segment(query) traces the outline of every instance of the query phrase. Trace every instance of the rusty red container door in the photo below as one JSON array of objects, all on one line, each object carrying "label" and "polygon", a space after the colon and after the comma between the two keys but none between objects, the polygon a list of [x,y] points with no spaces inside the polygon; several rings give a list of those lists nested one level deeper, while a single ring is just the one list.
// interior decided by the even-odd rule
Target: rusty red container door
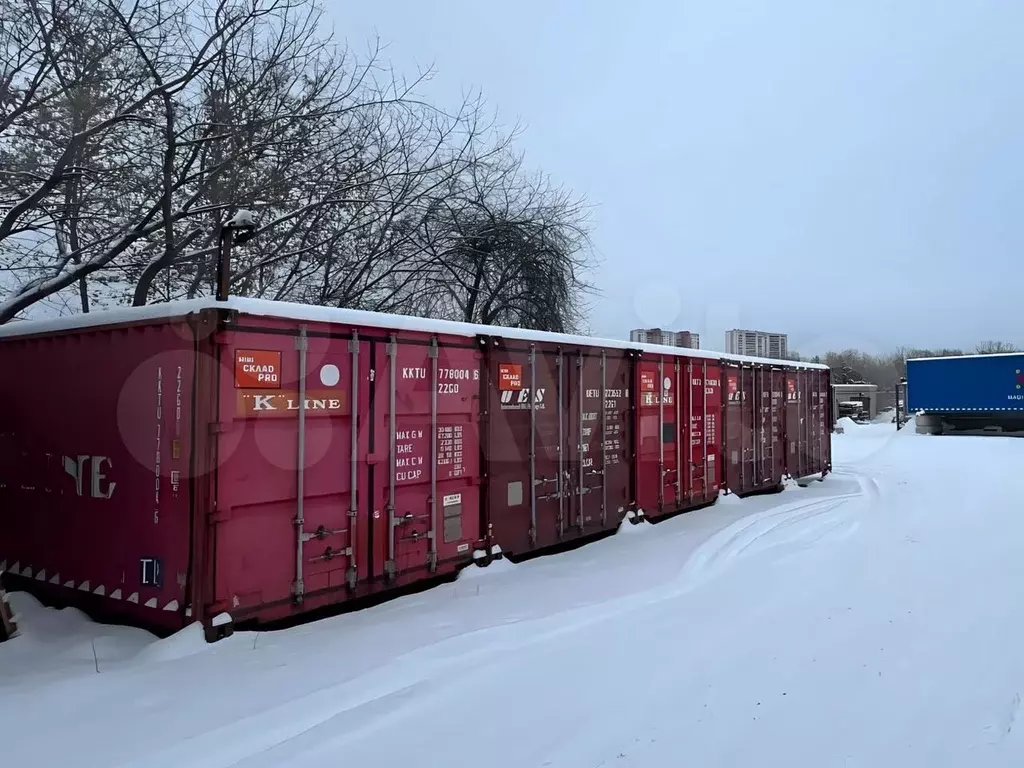
[{"label": "rusty red container door", "polygon": [[704,450],[705,458],[704,490],[706,500],[711,501],[716,498],[725,481],[724,476],[723,442],[725,425],[723,419],[724,414],[722,381],[723,371],[721,365],[706,363],[701,366],[704,381],[705,423]]},{"label": "rusty red container door", "polygon": [[822,469],[821,456],[822,452],[821,417],[822,409],[820,385],[820,376],[818,370],[798,371],[798,379],[803,391],[803,432],[805,445],[804,470],[804,476],[818,474]]},{"label": "rusty red container door", "polygon": [[796,478],[800,477],[800,471],[799,410],[799,394],[795,371],[786,371],[785,376],[785,394],[786,410],[785,431],[786,453],[786,471],[789,476]]},{"label": "rusty red container door", "polygon": [[772,458],[772,475],[774,482],[779,483],[785,477],[787,456],[786,429],[787,412],[786,397],[786,371],[774,368],[771,372],[771,395],[772,403],[771,426]]},{"label": "rusty red container door", "polygon": [[726,485],[732,493],[742,494],[747,490],[753,468],[753,463],[750,458],[752,416],[748,370],[737,366],[725,366],[726,400],[724,417],[726,422],[725,449],[727,458]]},{"label": "rusty red container door", "polygon": [[[787,473],[795,477],[804,477],[824,470],[828,467],[827,388],[821,384],[828,379],[817,370],[785,370],[759,366],[751,368],[727,367],[731,392],[727,407],[728,429],[727,444],[730,460],[730,486],[736,493],[747,493],[775,488]],[[746,406],[750,396],[758,403],[757,409]]]},{"label": "rusty red container door", "polygon": [[496,345],[489,349],[487,364],[488,381],[486,467],[490,534],[508,553],[523,552],[542,542],[556,541],[565,528],[568,515],[568,485],[570,481],[565,448],[568,439],[562,413],[568,404],[565,362],[558,353],[545,353],[534,346],[510,347]]},{"label": "rusty red container door", "polygon": [[810,468],[813,473],[823,472],[829,468],[828,448],[831,426],[828,419],[828,399],[829,391],[827,371],[815,369],[805,372],[809,383],[810,422],[808,439],[811,456]]},{"label": "rusty red container door", "polygon": [[637,468],[638,506],[651,516],[672,512],[684,506],[685,492],[684,480],[689,474],[679,469],[686,463],[683,457],[685,430],[682,399],[679,395],[680,381],[684,378],[677,369],[677,358],[658,358],[640,359],[638,367],[638,414],[637,423],[639,447]]},{"label": "rusty red container door", "polygon": [[618,524],[620,511],[632,502],[630,463],[629,390],[631,363],[629,356],[594,350],[564,352],[554,347],[493,345],[488,358],[489,383],[487,424],[488,466],[488,511],[492,537],[513,554]]},{"label": "rusty red container door", "polygon": [[617,525],[631,499],[628,441],[630,361],[625,355],[589,349],[562,358],[569,362],[570,382],[567,415],[570,477],[571,481],[571,519],[578,533],[585,534]]},{"label": "rusty red container door", "polygon": [[706,448],[707,432],[706,416],[707,410],[707,395],[704,385],[704,362],[695,363],[688,359],[683,361],[683,370],[680,377],[680,388],[682,395],[682,420],[679,440],[683,447],[682,454],[682,469],[684,480],[686,506],[702,503],[706,494],[705,481],[707,473],[706,459],[708,455]]},{"label": "rusty red container door", "polygon": [[760,366],[753,369],[752,378],[757,411],[754,417],[755,421],[753,439],[755,451],[754,490],[767,490],[777,486],[782,482],[784,462],[783,422],[785,415],[782,394],[782,379],[778,376],[781,372],[766,366]]},{"label": "rusty red container door", "polygon": [[285,604],[310,594],[354,585],[371,577],[366,556],[369,532],[365,517],[360,520],[358,489],[366,489],[368,464],[358,459],[367,453],[369,431],[363,421],[369,412],[370,345],[354,331],[346,338],[308,335],[304,329],[262,329],[253,325],[225,335],[221,351],[220,422],[217,428],[217,511],[216,515],[215,610],[229,610],[238,618],[266,603]]},{"label": "rusty red container door", "polygon": [[464,340],[414,339],[392,335],[387,342],[375,344],[373,403],[375,422],[372,432],[373,480],[372,484],[373,576],[389,582],[435,571],[442,564],[469,558],[481,538],[479,507],[479,403],[481,382],[480,353]]},{"label": "rusty red container door", "polygon": [[809,402],[808,371],[787,371],[787,470],[793,478],[803,478],[812,473],[808,441],[810,416],[809,415]]},{"label": "rusty red container door", "polygon": [[391,582],[430,574],[442,566],[471,559],[473,546],[480,542],[478,416],[480,377],[479,354],[472,344],[447,344],[424,334],[384,337],[374,330],[310,331],[281,323],[260,327],[259,320],[243,318],[239,328],[224,336],[217,449],[214,610],[230,610],[237,620],[269,604],[271,613],[284,614],[294,603],[335,601]]},{"label": "rusty red container door", "polygon": [[759,365],[751,371],[754,410],[753,417],[754,472],[753,477],[755,489],[763,489],[771,486],[774,454],[771,438],[771,425],[772,409],[770,385],[770,369]]},{"label": "rusty red container door", "polygon": [[820,407],[819,398],[818,374],[816,370],[802,372],[805,385],[805,394],[807,405],[805,430],[808,450],[807,469],[812,474],[820,471],[820,448],[819,411]]},{"label": "rusty red container door", "polygon": [[821,420],[820,428],[821,432],[821,449],[822,469],[830,472],[832,467],[831,452],[831,435],[833,424],[831,389],[831,375],[829,370],[819,370],[818,375],[820,379],[819,400],[820,404]]},{"label": "rusty red container door", "polygon": [[721,392],[721,369],[717,364],[702,360],[689,360],[685,361],[683,389],[685,394],[683,407],[684,423],[688,425],[688,432],[679,438],[690,446],[684,450],[684,473],[687,505],[700,505],[716,498],[720,486],[719,467]]},{"label": "rusty red container door", "polygon": [[651,517],[669,513],[708,502],[716,497],[721,484],[720,457],[721,367],[716,363],[686,358],[652,358],[639,361],[637,376],[638,393],[636,427],[639,441],[637,465],[637,504]]}]

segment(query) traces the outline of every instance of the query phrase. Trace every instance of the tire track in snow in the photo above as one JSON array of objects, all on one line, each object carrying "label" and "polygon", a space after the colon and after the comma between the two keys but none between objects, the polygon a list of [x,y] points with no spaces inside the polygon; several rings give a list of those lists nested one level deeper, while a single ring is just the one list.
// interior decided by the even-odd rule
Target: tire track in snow
[{"label": "tire track in snow", "polygon": [[[500,626],[485,628],[419,649],[401,658],[404,666],[419,670],[426,664],[436,671],[414,686],[420,689],[425,681],[432,694],[442,689],[464,688],[477,672],[493,663],[494,659],[535,648],[595,625],[679,596],[700,586],[706,579],[694,578],[694,571],[685,567],[674,579],[638,594],[524,622],[532,627],[527,631]],[[857,523],[849,519],[857,512],[848,502],[863,498],[872,487],[858,483],[856,491],[807,501],[802,500],[741,520],[726,528],[704,545],[710,549],[704,554],[723,557],[723,567],[758,542],[799,527],[799,540],[817,541],[841,528],[848,533],[856,529]],[[261,768],[278,765],[284,757],[300,755],[311,763],[327,762],[330,755],[341,754],[355,742],[405,719],[415,717],[432,704],[424,698],[399,696],[394,710],[385,718],[379,718],[367,728],[356,727],[332,714],[313,730],[304,731],[242,761],[247,768]],[[837,519],[827,517],[829,513],[846,506],[848,511]]]},{"label": "tire track in snow", "polygon": [[[802,543],[806,545],[818,542],[829,536],[839,538],[851,535],[860,524],[853,519],[856,510],[848,505],[853,500],[875,500],[881,495],[878,486],[874,479],[852,472],[836,473],[855,479],[858,486],[857,491],[808,501],[799,501],[756,514],[750,518],[744,518],[718,532],[698,547],[680,572],[680,579],[686,582],[701,583],[723,571],[738,558],[750,550]],[[829,515],[837,509],[843,510],[841,515]]]},{"label": "tire track in snow", "polygon": [[847,470],[837,470],[832,473],[833,476],[841,478],[852,478],[858,485],[862,494],[869,500],[877,500],[883,495],[881,487],[875,477],[858,472]]},{"label": "tire track in snow", "polygon": [[[515,624],[494,625],[452,637],[416,649],[362,675],[322,686],[258,713],[227,723],[126,764],[135,768],[160,768],[187,764],[192,768],[228,768],[244,763],[281,759],[284,747],[330,725],[332,750],[341,749],[353,739],[366,737],[366,728],[349,729],[348,721],[362,719],[356,712],[368,713],[389,703],[400,711],[418,701],[418,693],[440,680],[465,677],[498,657],[555,640],[563,636],[676,597],[694,589],[760,541],[789,528],[819,519],[850,501],[866,494],[861,484],[856,492],[787,504],[742,519],[720,531],[699,547],[675,578],[638,593]],[[830,520],[799,530],[799,538],[827,535],[845,520]],[[377,718],[369,728],[383,727],[391,718]]]}]

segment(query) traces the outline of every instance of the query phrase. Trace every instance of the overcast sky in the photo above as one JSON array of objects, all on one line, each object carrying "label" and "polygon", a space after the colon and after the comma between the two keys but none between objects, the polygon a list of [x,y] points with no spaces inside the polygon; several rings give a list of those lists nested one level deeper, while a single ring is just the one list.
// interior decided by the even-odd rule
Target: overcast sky
[{"label": "overcast sky", "polygon": [[337,3],[329,13],[338,33],[357,45],[378,32],[396,68],[412,73],[417,65],[434,65],[439,73],[427,92],[434,101],[455,104],[464,89],[479,87],[506,122],[523,121],[528,129],[520,142],[529,162],[583,194],[596,206],[594,239],[601,262],[596,281],[602,292],[589,317],[594,334],[623,338],[632,327],[657,325],[700,332],[704,348],[723,348],[725,329],[737,326],[790,333],[790,347],[807,355],[844,346],[883,351],[901,345],[970,347],[990,337],[1024,344],[1024,289],[1019,267],[1024,249],[1024,41],[1024,2],[1013,0],[737,0],[601,2],[445,0],[376,0],[370,3]]}]

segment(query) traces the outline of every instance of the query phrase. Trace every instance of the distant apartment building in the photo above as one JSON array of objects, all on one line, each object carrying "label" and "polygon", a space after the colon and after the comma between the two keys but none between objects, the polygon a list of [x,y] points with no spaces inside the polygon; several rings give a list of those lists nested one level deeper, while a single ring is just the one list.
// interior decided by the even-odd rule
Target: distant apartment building
[{"label": "distant apartment building", "polygon": [[699,334],[686,331],[668,331],[657,328],[651,329],[635,329],[630,332],[630,340],[634,342],[668,346],[682,347],[694,349],[700,349]]},{"label": "distant apartment building", "polygon": [[731,354],[778,359],[787,359],[789,355],[787,335],[760,331],[735,329],[727,332],[726,337],[726,351]]}]

